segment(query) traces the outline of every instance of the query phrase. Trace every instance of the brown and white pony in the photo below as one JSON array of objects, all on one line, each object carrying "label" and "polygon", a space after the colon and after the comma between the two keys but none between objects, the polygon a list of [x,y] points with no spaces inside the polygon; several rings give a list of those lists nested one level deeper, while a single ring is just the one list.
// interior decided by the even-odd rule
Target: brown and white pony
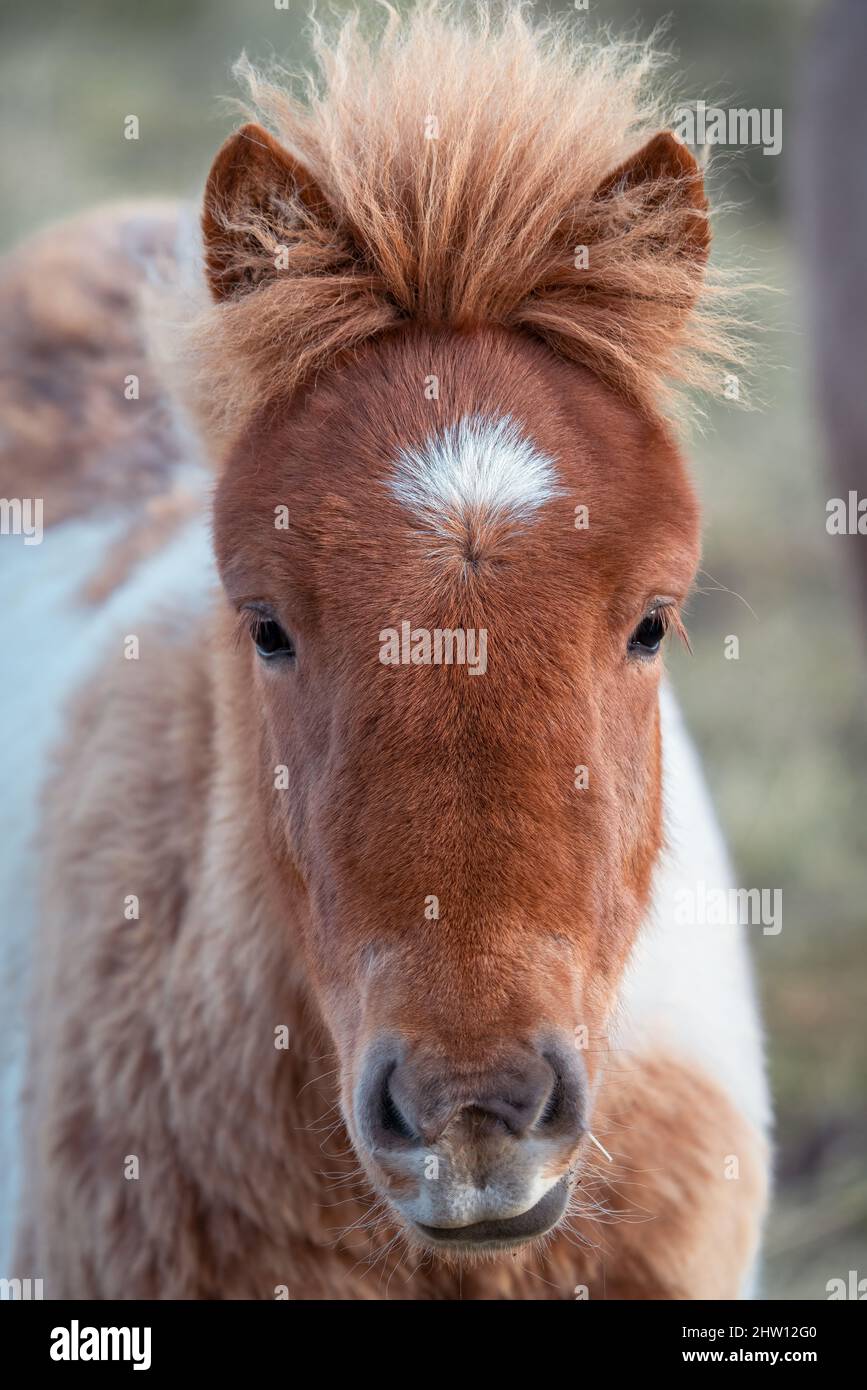
[{"label": "brown and white pony", "polygon": [[[202,268],[211,301],[170,312],[146,283],[176,237],[175,211],[135,207],[89,216],[22,248],[5,268],[5,495],[45,498],[44,543],[3,536],[4,905],[16,971],[32,973],[32,1004],[19,985],[4,1037],[4,1096],[12,1118],[28,1038],[21,1159],[4,1136],[4,1201],[17,1204],[17,1240],[2,1275],[44,1279],[48,1298],[735,1298],[748,1291],[765,1206],[767,1109],[758,1023],[741,929],[680,923],[679,893],[732,880],[698,768],[661,674],[660,645],[690,590],[699,554],[699,506],[663,411],[672,382],[715,383],[725,324],[707,277],[708,214],[699,171],[646,92],[651,61],[643,48],[581,45],[510,10],[498,26],[428,2],[372,40],[350,19],[333,40],[316,35],[321,77],[303,100],[247,71],[258,115],[221,148],[205,188]],[[195,421],[192,429],[159,391],[157,364]]]}]

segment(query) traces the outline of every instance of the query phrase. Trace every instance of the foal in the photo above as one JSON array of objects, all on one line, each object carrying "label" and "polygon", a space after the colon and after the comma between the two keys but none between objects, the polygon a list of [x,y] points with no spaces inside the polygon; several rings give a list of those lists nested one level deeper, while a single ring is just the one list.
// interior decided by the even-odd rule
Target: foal
[{"label": "foal", "polygon": [[[203,198],[203,276],[212,302],[192,316],[170,376],[194,418],[218,481],[207,505],[191,439],[174,424],[146,483],[121,471],[140,443],[118,448],[132,313],[103,314],[101,350],[116,365],[117,387],[100,425],[113,447],[73,460],[66,477],[28,472],[45,490],[48,529],[42,552],[15,550],[39,592],[11,599],[24,661],[18,725],[6,724],[34,764],[54,731],[41,690],[84,682],[66,714],[62,752],[47,774],[37,862],[44,883],[37,936],[17,1276],[45,1277],[46,1296],[90,1298],[666,1298],[737,1297],[748,1289],[765,1202],[767,1109],[758,1026],[741,929],[677,925],[679,890],[731,882],[724,849],[678,714],[661,681],[661,647],[688,594],[699,556],[698,504],[663,411],[673,380],[713,384],[724,343],[707,286],[708,214],[699,171],[647,95],[644,50],[579,46],[510,10],[502,26],[470,27],[441,4],[425,4],[370,44],[350,20],[331,44],[317,37],[322,81],[305,103],[247,71],[260,120],[242,126],[218,152]],[[101,214],[63,235],[81,325],[104,284],[132,297],[143,245],[166,244],[170,214]],[[8,271],[21,308],[16,343],[55,341],[62,366],[73,362],[55,302],[39,301],[38,333],[26,316],[47,261],[24,250]],[[133,437],[168,430],[154,393]],[[96,476],[109,515],[85,520]],[[76,669],[53,655],[65,638]],[[156,359],[134,340],[145,374]]]}]

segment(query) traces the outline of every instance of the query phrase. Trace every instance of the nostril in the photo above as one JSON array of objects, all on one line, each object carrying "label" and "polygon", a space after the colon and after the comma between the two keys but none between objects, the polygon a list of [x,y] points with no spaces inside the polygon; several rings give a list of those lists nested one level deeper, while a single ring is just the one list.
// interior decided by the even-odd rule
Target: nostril
[{"label": "nostril", "polygon": [[401,1112],[393,1096],[390,1083],[395,1070],[393,1067],[383,1078],[380,1097],[380,1127],[383,1134],[397,1139],[414,1141],[417,1137],[413,1130]]},{"label": "nostril", "polygon": [[581,1065],[559,1050],[544,1055],[553,1072],[553,1084],[546,1104],[535,1127],[537,1131],[552,1136],[577,1139],[584,1127],[584,1073]]},{"label": "nostril", "polygon": [[542,1130],[549,1125],[555,1125],[562,1116],[565,1100],[565,1089],[562,1078],[555,1070],[555,1079],[546,1105],[537,1123],[536,1129]]},{"label": "nostril", "polygon": [[371,1149],[404,1149],[417,1143],[418,1139],[406,1103],[402,1103],[399,1091],[395,1084],[400,1067],[400,1059],[395,1054],[397,1050],[391,1040],[385,1040],[372,1051],[363,1070],[356,1093],[354,1105],[360,1137],[364,1145]]}]

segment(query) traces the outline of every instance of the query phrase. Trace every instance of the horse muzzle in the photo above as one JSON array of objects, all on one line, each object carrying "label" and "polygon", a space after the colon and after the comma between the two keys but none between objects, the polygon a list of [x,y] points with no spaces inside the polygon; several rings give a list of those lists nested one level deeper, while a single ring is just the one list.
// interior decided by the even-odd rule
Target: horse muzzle
[{"label": "horse muzzle", "polygon": [[546,1038],[540,1045],[512,1045],[498,1053],[494,1064],[457,1071],[441,1053],[408,1048],[395,1038],[379,1040],[368,1052],[354,1098],[355,1127],[369,1167],[417,1241],[430,1248],[453,1252],[508,1248],[539,1237],[560,1222],[569,1200],[571,1170],[576,1150],[585,1132],[586,1076],[579,1054],[566,1040]]}]

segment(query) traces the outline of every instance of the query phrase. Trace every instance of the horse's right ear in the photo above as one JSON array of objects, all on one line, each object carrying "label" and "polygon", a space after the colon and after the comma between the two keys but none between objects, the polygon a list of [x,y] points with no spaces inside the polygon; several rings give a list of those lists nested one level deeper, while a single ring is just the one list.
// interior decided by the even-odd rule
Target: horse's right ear
[{"label": "horse's right ear", "polygon": [[207,277],[214,299],[223,300],[254,288],[272,273],[278,275],[283,233],[294,224],[331,224],[330,206],[313,178],[262,126],[248,122],[227,139],[216,156],[205,187],[202,222]]}]

